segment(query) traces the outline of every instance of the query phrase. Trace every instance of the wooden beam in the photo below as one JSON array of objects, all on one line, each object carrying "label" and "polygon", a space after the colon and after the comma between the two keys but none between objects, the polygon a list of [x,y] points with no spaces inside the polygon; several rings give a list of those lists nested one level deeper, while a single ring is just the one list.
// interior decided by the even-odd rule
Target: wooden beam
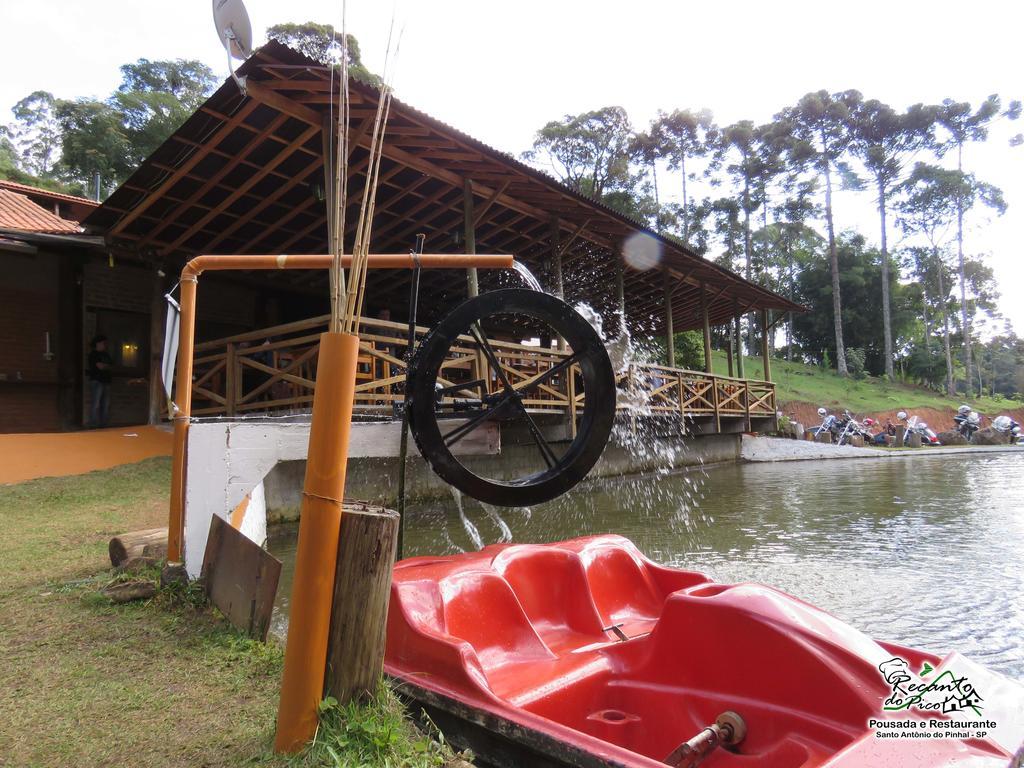
[{"label": "wooden beam", "polygon": [[187,210],[210,192],[250,154],[289,119],[286,115],[278,115],[247,144],[243,150],[230,160],[218,171],[211,176],[194,192],[169,213],[161,216],[162,221],[144,236],[139,244],[145,244],[156,238],[167,226],[176,221]]},{"label": "wooden beam", "polygon": [[586,218],[572,233],[568,239],[558,248],[557,255],[560,258],[572,245],[591,222],[593,218]]},{"label": "wooden beam", "polygon": [[300,120],[312,126],[321,127],[321,113],[297,102],[293,99],[272,89],[265,84],[249,78],[246,83],[246,94],[256,102],[265,104],[285,114]]},{"label": "wooden beam", "polygon": [[502,185],[494,190],[481,206],[477,207],[473,221],[474,225],[479,225],[482,219],[499,197],[501,197],[507,189],[511,181],[507,179]]},{"label": "wooden beam", "polygon": [[[175,250],[194,235],[198,231],[237,200],[266,176],[268,172],[279,165],[290,156],[291,152],[286,149],[280,152],[266,167],[264,172],[255,174],[240,186],[215,208],[211,210],[198,221],[192,225],[162,252],[166,253]],[[302,132],[290,145],[291,150],[302,145],[321,130],[319,125]]]},{"label": "wooden beam", "polygon": [[561,299],[564,298],[564,288],[561,256],[562,252],[559,241],[560,233],[560,225],[557,217],[552,217],[550,221],[550,241],[549,243],[553,274],[553,284],[552,288],[554,295]]},{"label": "wooden beam", "polygon": [[215,146],[229,134],[253,112],[258,105],[255,101],[241,106],[228,122],[222,124],[205,143],[207,147],[201,146],[174,171],[153,189],[133,208],[124,215],[111,229],[108,234],[113,237],[124,231],[125,228],[144,212],[203,159],[209,151],[208,147]]}]

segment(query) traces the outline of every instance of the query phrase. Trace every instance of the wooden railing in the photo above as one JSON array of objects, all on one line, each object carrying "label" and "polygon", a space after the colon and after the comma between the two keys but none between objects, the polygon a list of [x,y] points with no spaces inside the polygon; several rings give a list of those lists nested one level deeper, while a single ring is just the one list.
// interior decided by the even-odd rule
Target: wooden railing
[{"label": "wooden railing", "polygon": [[[192,414],[198,416],[301,412],[312,407],[319,337],[326,328],[328,318],[324,316],[195,345]],[[633,409],[645,415],[700,418],[712,416],[717,426],[721,417],[742,417],[748,426],[751,418],[775,416],[775,386],[769,382],[733,378],[656,365],[632,364],[618,376],[619,409]],[[407,325],[379,319],[363,319],[360,328],[360,349],[355,396],[356,412],[390,414],[403,397]],[[478,346],[470,336],[462,336],[454,343],[438,377],[439,383],[450,390],[450,399],[479,395],[481,386],[491,391],[496,386]],[[530,387],[536,379],[569,355],[562,351],[491,339],[499,363],[515,388]],[[524,403],[536,413],[548,412],[575,416],[584,403],[585,394],[577,391],[579,379],[574,365],[571,374],[556,375],[533,389]],[[430,329],[417,327],[416,336],[420,339]]]}]

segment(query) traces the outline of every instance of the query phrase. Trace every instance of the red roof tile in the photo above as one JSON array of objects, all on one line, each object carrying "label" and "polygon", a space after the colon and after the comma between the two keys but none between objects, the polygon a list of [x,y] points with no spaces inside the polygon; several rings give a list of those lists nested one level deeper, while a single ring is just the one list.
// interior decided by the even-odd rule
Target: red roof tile
[{"label": "red roof tile", "polygon": [[76,233],[82,231],[76,222],[62,219],[33,202],[25,195],[0,188],[0,228],[14,229],[45,233]]},{"label": "red roof tile", "polygon": [[5,189],[16,192],[37,197],[43,197],[86,205],[92,208],[98,207],[99,203],[88,198],[62,193],[39,187],[35,187],[4,179],[0,179],[0,189]]}]

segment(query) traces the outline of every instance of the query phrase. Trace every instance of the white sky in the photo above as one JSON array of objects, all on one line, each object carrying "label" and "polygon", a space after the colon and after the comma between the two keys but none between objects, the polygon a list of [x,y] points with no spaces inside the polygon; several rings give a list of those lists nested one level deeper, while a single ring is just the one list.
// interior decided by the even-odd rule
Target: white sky
[{"label": "white sky", "polygon": [[[1018,1],[976,2],[765,2],[696,3],[676,1],[521,0],[515,4],[466,0],[403,0],[397,3],[349,0],[349,29],[361,42],[365,63],[376,72],[382,68],[387,31],[393,12],[405,29],[396,85],[399,98],[498,148],[516,154],[529,147],[535,130],[552,118],[613,104],[625,107],[636,126],[645,126],[658,109],[710,107],[721,124],[741,119],[763,121],[810,90],[852,88],[901,108],[918,101],[937,102],[946,97],[977,103],[994,91],[1007,100],[1024,98],[1021,53],[1024,5]],[[0,123],[11,119],[9,107],[33,90],[49,90],[59,97],[106,96],[119,82],[118,65],[141,58],[199,58],[226,76],[225,56],[213,29],[210,0],[0,0]],[[1024,126],[1004,121],[994,128],[988,144],[971,146],[966,155],[967,169],[1002,188],[1011,207],[1002,219],[973,221],[966,242],[968,252],[987,252],[1000,282],[1002,311],[1024,331],[1024,261],[1018,239],[1024,232],[1024,147],[1009,149],[1006,139]],[[266,27],[283,21],[341,23],[341,0],[246,0],[258,45]],[[837,227],[856,227],[877,243],[875,216],[868,194],[840,193],[835,203]],[[678,177],[662,175],[663,190],[672,193]]]}]

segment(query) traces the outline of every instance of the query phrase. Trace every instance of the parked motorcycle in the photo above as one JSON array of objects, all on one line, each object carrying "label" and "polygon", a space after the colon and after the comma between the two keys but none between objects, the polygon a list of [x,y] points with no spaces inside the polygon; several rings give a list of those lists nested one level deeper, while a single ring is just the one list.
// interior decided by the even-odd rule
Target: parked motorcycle
[{"label": "parked motorcycle", "polygon": [[941,442],[939,441],[935,432],[929,428],[926,422],[920,421],[916,415],[908,417],[906,412],[902,411],[897,414],[898,419],[905,422],[904,445],[908,445],[911,433],[916,432],[921,436],[922,445],[940,446]]},{"label": "parked motorcycle", "polygon": [[1005,415],[1001,415],[992,420],[992,427],[1001,434],[1006,436],[1009,444],[1024,445],[1024,437],[1020,424],[1009,416]]},{"label": "parked motorcycle", "polygon": [[981,416],[976,411],[972,411],[968,405],[964,404],[959,407],[957,413],[954,417],[955,427],[958,432],[970,443],[974,434],[980,428],[981,422]]},{"label": "parked motorcycle", "polygon": [[837,436],[837,420],[835,415],[829,413],[827,409],[823,407],[819,407],[817,412],[822,421],[819,425],[812,430],[812,432],[816,438],[824,432],[832,433],[834,441]]}]

